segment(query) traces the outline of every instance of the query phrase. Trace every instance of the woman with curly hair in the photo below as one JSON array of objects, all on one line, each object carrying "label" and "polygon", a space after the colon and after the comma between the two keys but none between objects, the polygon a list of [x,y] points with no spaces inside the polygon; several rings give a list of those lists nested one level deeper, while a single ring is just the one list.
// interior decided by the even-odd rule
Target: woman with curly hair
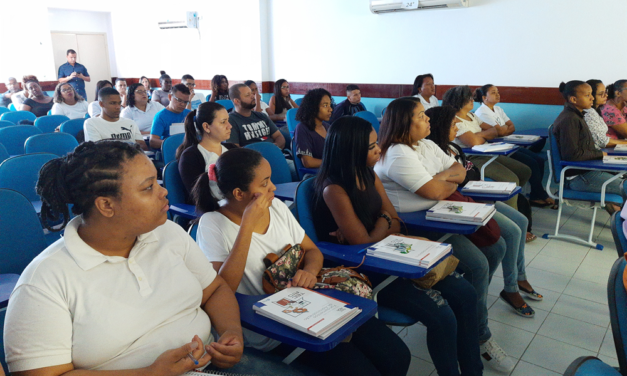
[{"label": "woman with curly hair", "polygon": [[70,119],[83,118],[88,110],[88,104],[76,91],[69,83],[64,83],[62,84],[58,84],[55,90],[53,100],[54,104],[51,110],[51,115],[62,115],[66,116]]},{"label": "woman with curly hair", "polygon": [[294,138],[295,138],[296,154],[306,168],[318,168],[321,164],[325,140],[328,129],[332,125],[328,122],[333,112],[331,95],[326,89],[319,88],[311,90],[305,95],[296,115],[296,119],[300,121],[296,127]]},{"label": "woman with curly hair", "polygon": [[212,84],[211,82],[212,89],[212,93],[209,102],[214,102],[217,100],[230,100],[229,91],[229,82],[226,76],[222,75],[215,75],[212,79]]},{"label": "woman with curly hair", "polygon": [[272,121],[285,121],[286,119],[287,110],[294,108],[300,108],[291,97],[290,94],[290,88],[289,83],[284,79],[280,79],[274,83],[274,94],[270,100],[269,106],[266,110]]}]

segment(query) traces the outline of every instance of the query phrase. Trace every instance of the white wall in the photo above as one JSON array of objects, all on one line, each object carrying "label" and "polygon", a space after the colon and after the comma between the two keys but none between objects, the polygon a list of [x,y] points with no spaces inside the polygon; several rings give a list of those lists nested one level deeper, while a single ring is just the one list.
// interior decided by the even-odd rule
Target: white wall
[{"label": "white wall", "polygon": [[272,0],[270,13],[273,37],[275,79],[283,77],[291,81],[412,84],[416,75],[429,72],[435,75],[436,83],[482,85],[488,82],[505,86],[525,86],[556,87],[562,80],[598,78],[608,82],[627,77],[626,61],[627,53],[621,38],[627,12],[627,2],[620,0],[471,0],[471,7],[465,8],[403,12],[392,14],[374,15],[369,10],[369,0],[318,0],[314,1]]}]

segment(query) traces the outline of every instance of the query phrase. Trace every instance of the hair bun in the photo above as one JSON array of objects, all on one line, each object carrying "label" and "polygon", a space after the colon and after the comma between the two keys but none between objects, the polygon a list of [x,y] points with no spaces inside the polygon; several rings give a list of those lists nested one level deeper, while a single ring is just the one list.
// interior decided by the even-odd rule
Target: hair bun
[{"label": "hair bun", "polygon": [[483,94],[481,90],[481,88],[477,88],[474,92],[474,101],[477,102],[482,103],[483,101]]},{"label": "hair bun", "polygon": [[559,86],[559,89],[560,93],[563,93],[565,89],[566,85],[566,83],[562,82],[561,82]]},{"label": "hair bun", "polygon": [[167,73],[163,70],[161,70],[160,73],[160,75],[164,75]]}]

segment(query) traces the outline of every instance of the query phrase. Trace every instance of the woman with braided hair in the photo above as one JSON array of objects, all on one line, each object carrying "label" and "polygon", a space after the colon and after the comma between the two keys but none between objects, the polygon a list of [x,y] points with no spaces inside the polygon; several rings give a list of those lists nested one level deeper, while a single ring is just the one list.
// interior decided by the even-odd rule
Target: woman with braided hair
[{"label": "woman with braided hair", "polygon": [[[84,142],[67,156],[47,162],[40,172],[37,190],[42,199],[42,222],[63,219],[64,236],[37,256],[23,272],[12,294],[7,312],[4,337],[7,364],[14,375],[71,375],[75,370],[108,371],[107,375],[179,375],[212,362],[212,367],[226,368],[237,364],[244,350],[237,303],[232,291],[215,271],[193,240],[178,226],[167,220],[168,203],[166,190],[158,185],[156,169],[138,146],[117,141]],[[69,203],[76,217],[69,221]],[[212,325],[220,337],[213,340]]]}]

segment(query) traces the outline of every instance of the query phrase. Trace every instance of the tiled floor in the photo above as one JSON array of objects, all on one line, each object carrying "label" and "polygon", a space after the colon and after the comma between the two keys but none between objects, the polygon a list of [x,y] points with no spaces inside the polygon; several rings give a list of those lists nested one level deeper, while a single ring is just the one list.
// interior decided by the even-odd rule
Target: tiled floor
[{"label": "tiled floor", "polygon": [[[526,246],[525,253],[528,279],[535,289],[546,297],[542,302],[527,301],[536,311],[535,317],[531,319],[516,316],[508,306],[497,297],[503,286],[502,271],[497,271],[490,286],[489,307],[490,328],[495,339],[517,363],[511,376],[525,376],[562,375],[570,363],[579,356],[588,355],[597,356],[612,366],[618,366],[609,320],[606,286],[610,270],[617,256],[610,228],[610,216],[604,211],[598,210],[595,231],[596,241],[605,246],[603,251],[562,241],[542,239],[541,235],[554,232],[557,211],[534,208],[533,231],[539,238]],[[426,347],[426,328],[419,323],[409,328],[395,328],[410,348],[413,356],[409,375],[437,375]],[[592,210],[565,206],[561,223],[561,232],[581,236],[588,233]],[[483,375],[504,375],[486,367]]]}]

